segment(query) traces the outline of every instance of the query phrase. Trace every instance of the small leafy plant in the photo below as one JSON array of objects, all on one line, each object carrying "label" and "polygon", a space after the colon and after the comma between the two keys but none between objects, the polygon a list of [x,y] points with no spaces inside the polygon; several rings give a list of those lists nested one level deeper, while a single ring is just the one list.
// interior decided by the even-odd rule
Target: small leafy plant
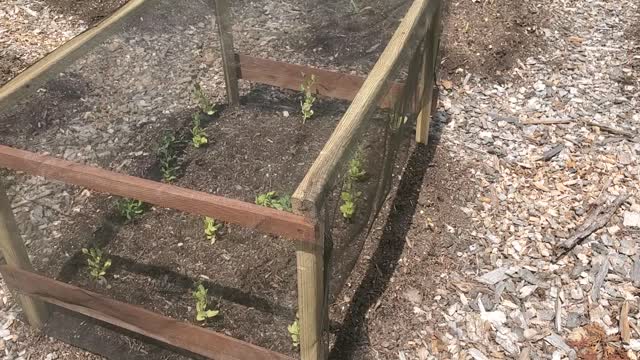
[{"label": "small leafy plant", "polygon": [[356,210],[356,203],[357,199],[361,196],[361,192],[342,191],[341,194],[341,199],[343,202],[341,206],[340,205],[340,210],[344,218],[351,221]]},{"label": "small leafy plant", "polygon": [[217,223],[215,219],[209,217],[205,217],[204,220],[204,232],[207,239],[208,240],[213,244],[214,244],[217,238],[217,234],[222,225],[221,223]]},{"label": "small leafy plant", "polygon": [[191,130],[192,136],[192,143],[195,148],[199,148],[204,145],[208,143],[207,135],[201,127],[200,125],[201,121],[200,113],[194,113],[192,123],[193,126]]},{"label": "small leafy plant", "polygon": [[353,158],[349,161],[348,178],[353,182],[357,182],[362,180],[366,176],[366,172],[363,168],[361,152],[362,151],[358,150]]},{"label": "small leafy plant", "polygon": [[206,113],[208,115],[214,115],[216,112],[215,105],[211,101],[205,94],[201,86],[197,82],[194,86],[194,90],[193,94],[196,101],[198,105],[202,112]]},{"label": "small leafy plant", "polygon": [[144,213],[144,205],[141,201],[133,199],[126,198],[119,200],[117,204],[120,215],[128,221],[130,221]]},{"label": "small leafy plant", "polygon": [[356,183],[363,180],[366,176],[366,172],[363,168],[363,163],[360,149],[358,149],[353,157],[349,162],[349,167],[341,195],[342,204],[339,208],[344,218],[348,220],[352,219],[357,208],[356,201],[361,197],[362,193],[356,190]]},{"label": "small leafy plant", "polygon": [[207,310],[208,305],[208,299],[207,297],[208,291],[202,284],[198,284],[195,290],[191,293],[196,303],[196,320],[202,322],[214,317],[219,314],[219,310]]},{"label": "small leafy plant", "polygon": [[258,205],[273,208],[278,210],[292,212],[291,197],[288,195],[284,195],[282,196],[278,195],[276,191],[271,191],[266,193],[258,195],[255,202]]},{"label": "small leafy plant", "polygon": [[298,348],[299,344],[299,332],[300,334],[299,322],[297,318],[296,319],[292,324],[288,325],[287,329],[291,337],[293,346]]},{"label": "small leafy plant", "polygon": [[89,267],[89,271],[90,277],[96,281],[105,281],[104,275],[105,276],[112,263],[110,259],[104,259],[102,250],[98,248],[90,248],[92,249],[83,248],[82,251],[87,257],[87,263]]},{"label": "small leafy plant", "polygon": [[164,182],[169,183],[176,179],[179,167],[178,164],[177,150],[176,148],[179,141],[173,134],[165,134],[162,140],[157,152],[161,167],[161,171]]},{"label": "small leafy plant", "polygon": [[306,77],[301,87],[301,91],[304,93],[304,97],[301,101],[301,107],[303,118],[303,124],[314,115],[314,111],[312,108],[316,98],[312,92],[312,87],[316,80],[315,75],[312,74],[310,77]]}]

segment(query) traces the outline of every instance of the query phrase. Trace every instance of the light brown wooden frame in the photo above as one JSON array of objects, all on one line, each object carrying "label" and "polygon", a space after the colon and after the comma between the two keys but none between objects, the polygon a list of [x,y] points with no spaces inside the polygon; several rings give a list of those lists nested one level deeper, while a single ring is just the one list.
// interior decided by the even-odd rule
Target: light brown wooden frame
[{"label": "light brown wooden frame", "polygon": [[[421,91],[418,141],[426,141],[428,122],[434,107],[432,92],[437,61],[441,0],[415,0],[367,78],[247,56],[234,53],[228,0],[210,0],[215,9],[222,53],[228,99],[232,106],[239,103],[238,79],[294,90],[298,90],[305,76],[314,74],[317,80],[313,90],[319,95],[353,101],[293,196],[293,214],[258,206],[253,204],[169,185],[0,145],[0,166],[162,206],[211,217],[296,241],[297,249],[298,301],[300,324],[300,351],[302,360],[323,360],[329,355],[324,326],[327,314],[324,240],[325,222],[321,215],[327,191],[335,179],[338,170],[345,162],[368,118],[376,107],[393,108],[404,94],[403,85],[393,81],[401,65],[414,56],[425,56],[423,74],[427,91]],[[18,231],[4,190],[0,189],[0,247],[7,263],[0,270],[11,289],[19,294],[19,301],[30,323],[36,327],[42,326],[48,315],[45,303],[52,303],[206,357],[229,360],[252,359],[289,359],[283,355],[204,329],[164,317],[134,306],[118,302],[97,294],[35,274]],[[90,40],[105,36],[115,26],[142,6],[146,0],[133,0],[94,28],[73,39],[41,60],[0,89],[0,106],[16,100],[23,93],[46,80],[46,75],[58,71],[90,48]],[[426,42],[425,54],[416,54],[419,42]]]}]

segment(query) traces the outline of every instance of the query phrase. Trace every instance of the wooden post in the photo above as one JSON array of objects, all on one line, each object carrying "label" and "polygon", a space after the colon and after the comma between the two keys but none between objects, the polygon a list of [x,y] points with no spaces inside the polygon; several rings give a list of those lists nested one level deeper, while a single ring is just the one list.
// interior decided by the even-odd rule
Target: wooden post
[{"label": "wooden post", "polygon": [[220,39],[221,53],[223,61],[223,65],[228,101],[230,106],[239,106],[238,70],[238,66],[235,55],[233,42],[231,16],[229,4],[229,0],[214,0],[215,17]]},{"label": "wooden post", "polygon": [[[20,269],[33,272],[33,268],[28,256],[26,249],[15,220],[11,207],[11,205],[3,186],[0,183],[0,249],[7,264]],[[36,328],[41,328],[45,323],[48,317],[48,310],[46,304],[41,301],[29,296],[19,294],[14,291],[14,295],[24,312],[30,325]]]},{"label": "wooden post", "polygon": [[421,102],[421,111],[418,116],[416,130],[416,142],[419,143],[427,144],[429,136],[431,119],[437,104],[437,97],[438,91],[434,89],[436,81],[437,71],[437,61],[439,48],[440,34],[440,9],[438,9],[428,29],[424,48],[422,76],[424,83],[422,84],[423,90]]},{"label": "wooden post", "polygon": [[327,344],[324,335],[325,318],[327,314],[325,301],[324,246],[325,224],[324,217],[317,215],[323,213],[310,206],[302,206],[303,202],[294,197],[293,202],[294,211],[300,215],[304,215],[316,220],[316,243],[299,243],[296,252],[297,263],[298,309],[300,332],[300,352],[301,360],[324,360],[328,354]]}]

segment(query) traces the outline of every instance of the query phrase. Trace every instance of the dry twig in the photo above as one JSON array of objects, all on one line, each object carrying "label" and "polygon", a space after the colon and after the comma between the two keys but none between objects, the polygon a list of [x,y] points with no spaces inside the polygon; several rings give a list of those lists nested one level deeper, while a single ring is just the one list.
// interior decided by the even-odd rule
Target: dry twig
[{"label": "dry twig", "polygon": [[569,238],[559,244],[559,247],[565,249],[558,257],[559,258],[563,256],[570,251],[583,240],[589,236],[590,234],[603,227],[604,227],[616,211],[630,196],[629,194],[621,194],[610,204],[602,203],[589,214],[586,219]]}]

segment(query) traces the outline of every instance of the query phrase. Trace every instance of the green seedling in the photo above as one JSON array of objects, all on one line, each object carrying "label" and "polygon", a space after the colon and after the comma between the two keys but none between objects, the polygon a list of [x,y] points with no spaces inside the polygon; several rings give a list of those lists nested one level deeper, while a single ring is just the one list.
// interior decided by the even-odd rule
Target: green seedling
[{"label": "green seedling", "polygon": [[348,220],[352,219],[357,207],[356,204],[357,199],[361,196],[361,192],[343,191],[341,194],[341,199],[343,202],[341,206],[340,205],[340,210],[344,218]]},{"label": "green seedling", "polygon": [[293,346],[298,348],[299,344],[299,332],[300,334],[299,322],[297,318],[292,324],[288,325],[287,329],[291,337]]},{"label": "green seedling", "polygon": [[161,168],[162,177],[164,182],[169,183],[176,179],[178,168],[179,170],[176,146],[179,142],[173,134],[165,134],[162,140],[157,152]]},{"label": "green seedling", "polygon": [[273,208],[278,210],[292,212],[291,197],[288,195],[279,196],[276,191],[271,191],[266,193],[258,195],[255,202],[258,205]]},{"label": "green seedling", "polygon": [[353,158],[349,162],[348,177],[351,181],[356,182],[361,181],[366,176],[366,172],[363,168],[361,152],[362,151],[358,150]]},{"label": "green seedling", "polygon": [[215,105],[209,99],[205,94],[201,86],[197,82],[194,86],[194,90],[193,94],[196,101],[198,105],[202,112],[206,113],[208,115],[214,115],[216,112]]},{"label": "green seedling", "polygon": [[214,317],[219,314],[219,310],[207,310],[208,305],[208,300],[207,295],[208,291],[202,284],[198,284],[196,288],[192,293],[192,295],[196,303],[196,320],[202,322]]},{"label": "green seedling", "polygon": [[341,195],[342,205],[339,207],[343,217],[348,220],[352,219],[357,208],[356,202],[362,193],[357,191],[356,187],[356,183],[363,180],[366,175],[366,172],[363,168],[362,154],[360,149],[358,149],[353,157],[349,162],[349,166]]},{"label": "green seedling", "polygon": [[130,221],[144,213],[144,205],[141,201],[132,199],[125,198],[118,201],[118,208],[121,216],[128,221]]},{"label": "green seedling", "polygon": [[201,118],[199,112],[193,115],[192,125],[193,125],[191,132],[192,134],[192,143],[195,148],[199,148],[204,145],[208,143],[207,135],[204,131],[200,126]]},{"label": "green seedling", "polygon": [[310,77],[306,77],[301,87],[301,91],[303,92],[304,96],[303,100],[301,100],[301,107],[303,118],[303,124],[314,115],[314,111],[312,108],[316,98],[312,92],[312,87],[316,81],[315,75],[312,74]]},{"label": "green seedling", "polygon": [[96,281],[105,281],[104,275],[105,276],[112,263],[110,259],[104,259],[103,254],[101,249],[97,248],[90,248],[92,249],[83,248],[82,251],[87,257],[87,263],[89,267],[89,271],[90,277]]},{"label": "green seedling", "polygon": [[213,244],[214,244],[217,238],[217,234],[222,225],[221,223],[217,223],[215,219],[209,217],[205,217],[204,220],[204,232],[207,239],[208,240]]}]

